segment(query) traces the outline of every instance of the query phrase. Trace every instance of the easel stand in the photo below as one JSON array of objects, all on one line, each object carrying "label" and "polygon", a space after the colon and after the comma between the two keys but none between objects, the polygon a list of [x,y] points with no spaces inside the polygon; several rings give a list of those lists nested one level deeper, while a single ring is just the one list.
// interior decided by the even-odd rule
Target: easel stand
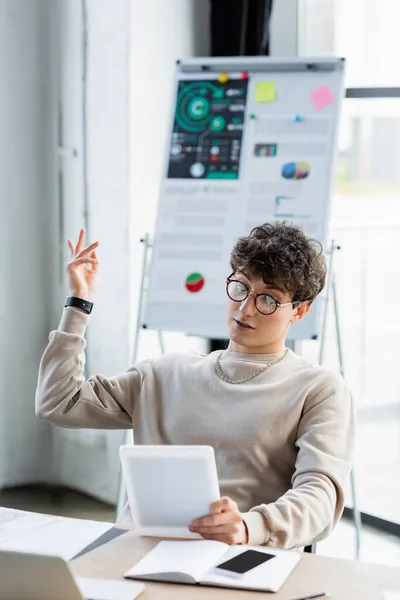
[{"label": "easel stand", "polygon": [[[319,365],[323,364],[325,348],[329,301],[332,298],[333,305],[336,341],[340,374],[345,380],[343,355],[339,315],[338,301],[335,274],[333,264],[335,253],[341,248],[332,240],[329,255],[325,302],[323,314],[319,358]],[[355,472],[353,467],[350,478],[353,506],[353,518],[356,534],[356,557],[358,560],[360,556],[361,540],[361,533],[362,525],[360,512],[358,508],[355,476]]]},{"label": "easel stand", "polygon": [[[344,379],[344,369],[341,337],[339,319],[338,303],[335,278],[333,266],[334,253],[341,248],[332,240],[329,254],[328,273],[326,288],[325,304],[323,314],[321,337],[319,356],[319,364],[322,365],[324,357],[329,301],[331,296],[333,301],[336,339],[337,345],[340,373]],[[138,354],[140,333],[142,328],[142,322],[143,302],[145,296],[149,262],[149,253],[152,247],[148,233],[140,240],[144,247],[139,296],[138,314],[136,323],[134,344],[131,364],[135,364]],[[353,505],[353,517],[356,534],[356,558],[358,559],[360,554],[361,532],[362,525],[360,513],[358,509],[354,469],[351,471],[351,485]],[[119,494],[117,508],[117,518],[118,518],[127,499],[126,492],[122,477],[120,476]],[[161,353],[165,354],[165,349],[161,331],[157,331]],[[132,431],[127,431],[124,444],[133,444]]]},{"label": "easel stand", "polygon": [[[139,345],[140,332],[142,328],[142,321],[143,305],[146,287],[146,280],[148,275],[149,257],[149,253],[151,249],[150,237],[147,232],[140,240],[144,247],[141,272],[138,309],[134,338],[134,344],[132,353],[131,364],[135,364],[137,361]],[[121,469],[120,467],[119,490],[116,513],[116,520],[118,519],[127,501],[127,496]],[[124,440],[124,444],[127,445],[133,444],[133,432],[129,430],[125,433]],[[161,353],[164,354],[165,352],[164,344],[161,331],[157,331]]]}]

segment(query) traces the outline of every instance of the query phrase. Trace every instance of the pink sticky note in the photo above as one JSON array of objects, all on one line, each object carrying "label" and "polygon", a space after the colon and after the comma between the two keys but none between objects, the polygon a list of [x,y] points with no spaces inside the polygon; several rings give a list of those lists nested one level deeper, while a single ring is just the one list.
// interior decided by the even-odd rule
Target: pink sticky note
[{"label": "pink sticky note", "polygon": [[322,110],[328,106],[334,103],[335,99],[329,86],[330,85],[325,85],[318,88],[311,93],[311,98],[314,104],[316,110]]}]

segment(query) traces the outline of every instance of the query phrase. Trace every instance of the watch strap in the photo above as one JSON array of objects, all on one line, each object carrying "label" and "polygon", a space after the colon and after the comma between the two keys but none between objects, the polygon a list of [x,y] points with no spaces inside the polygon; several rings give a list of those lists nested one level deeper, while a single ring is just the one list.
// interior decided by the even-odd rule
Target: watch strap
[{"label": "watch strap", "polygon": [[86,313],[89,314],[92,312],[93,304],[92,302],[83,299],[78,297],[72,296],[68,296],[66,299],[64,307],[74,307],[80,309]]}]

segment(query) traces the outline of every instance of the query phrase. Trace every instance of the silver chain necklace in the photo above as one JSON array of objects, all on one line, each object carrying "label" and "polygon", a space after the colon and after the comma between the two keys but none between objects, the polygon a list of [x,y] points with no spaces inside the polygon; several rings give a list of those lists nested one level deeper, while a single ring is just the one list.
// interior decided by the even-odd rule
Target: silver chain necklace
[{"label": "silver chain necklace", "polygon": [[215,370],[218,376],[224,381],[231,384],[241,384],[249,381],[253,379],[259,375],[267,370],[283,361],[288,355],[289,350],[288,347],[280,358],[268,364],[255,372],[255,373],[248,377],[236,380],[229,379],[223,372],[221,366],[220,360],[224,352],[221,352],[217,357],[215,365]]}]

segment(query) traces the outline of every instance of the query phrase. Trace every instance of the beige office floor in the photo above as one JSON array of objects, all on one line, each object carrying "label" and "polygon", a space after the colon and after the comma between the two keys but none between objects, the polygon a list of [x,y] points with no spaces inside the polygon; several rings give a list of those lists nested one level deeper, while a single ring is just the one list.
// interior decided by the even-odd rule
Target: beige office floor
[{"label": "beige office floor", "polygon": [[[70,490],[32,487],[0,491],[0,506],[78,518],[84,518],[111,522],[115,520],[115,508],[79,493]],[[362,561],[398,566],[400,567],[400,538],[379,532],[369,527],[364,526],[362,532],[361,557]],[[317,549],[317,554],[351,559],[355,558],[355,534],[352,522],[343,519],[328,539],[318,544]]]}]

